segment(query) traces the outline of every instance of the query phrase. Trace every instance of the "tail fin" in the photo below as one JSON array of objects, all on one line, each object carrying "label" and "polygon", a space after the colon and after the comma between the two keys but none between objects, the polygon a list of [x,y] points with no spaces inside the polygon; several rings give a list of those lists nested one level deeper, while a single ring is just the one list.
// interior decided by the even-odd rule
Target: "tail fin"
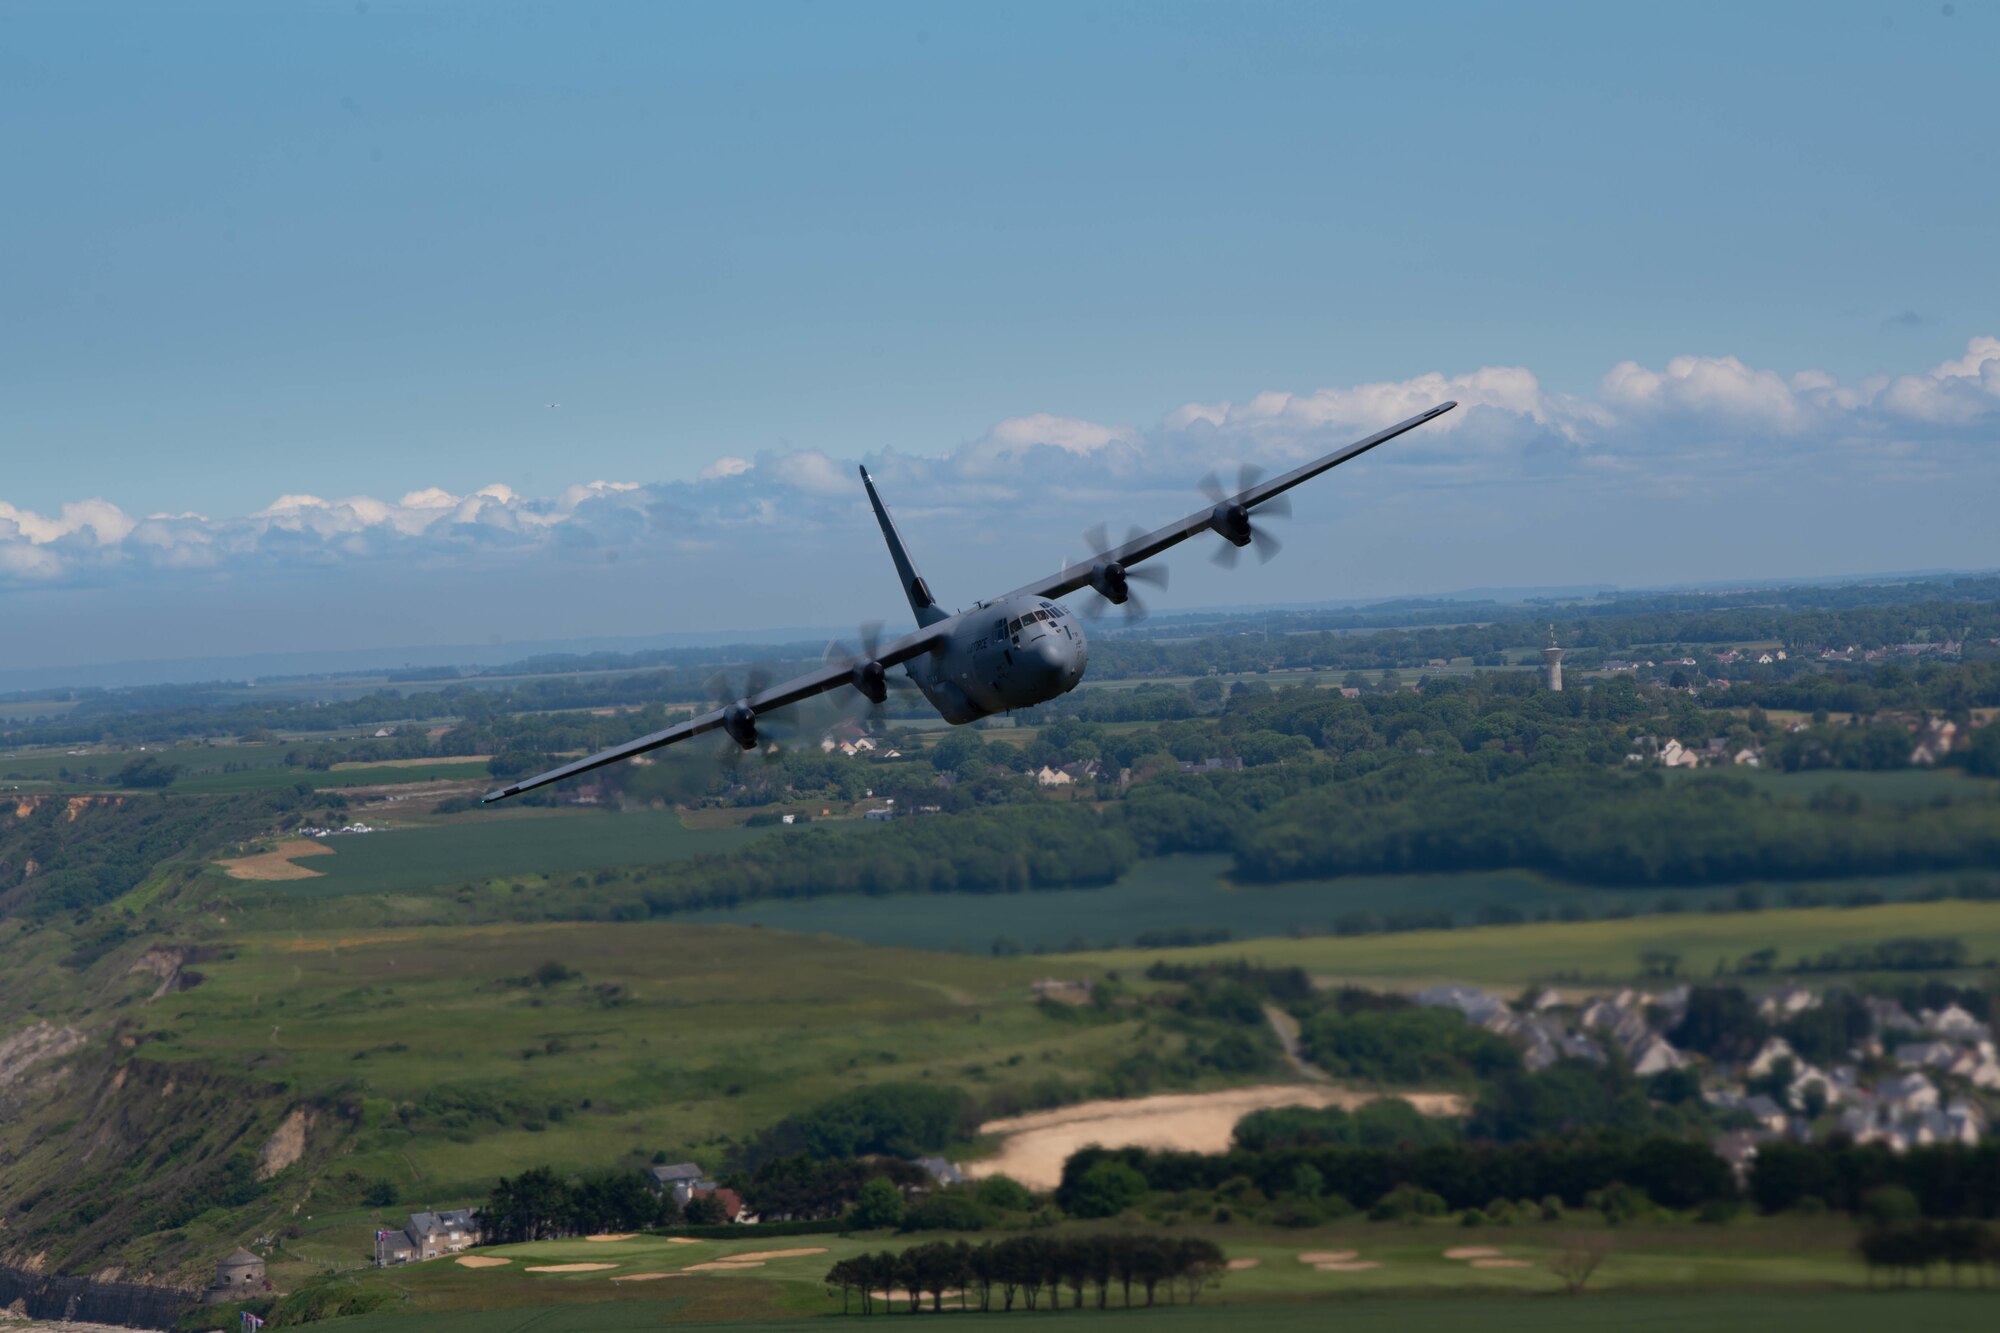
[{"label": "tail fin", "polygon": [[880,499],[872,479],[864,467],[859,470],[870,501],[919,627],[931,625],[947,618],[947,613],[936,604],[926,582],[917,571],[907,552],[894,523]]}]

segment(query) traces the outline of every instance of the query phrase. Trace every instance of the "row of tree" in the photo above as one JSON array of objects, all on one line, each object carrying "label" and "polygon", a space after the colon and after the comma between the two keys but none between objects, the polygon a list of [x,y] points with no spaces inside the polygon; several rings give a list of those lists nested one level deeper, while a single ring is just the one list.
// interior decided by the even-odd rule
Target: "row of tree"
[{"label": "row of tree", "polygon": [[634,1171],[604,1171],[569,1178],[544,1165],[498,1180],[479,1213],[486,1243],[514,1243],[584,1235],[643,1230],[681,1222],[727,1222],[727,1217],[684,1216],[672,1197],[654,1189],[648,1175]]},{"label": "row of tree", "polygon": [[937,1242],[848,1258],[835,1263],[825,1278],[829,1287],[841,1293],[844,1312],[885,1313],[896,1292],[905,1292],[911,1314],[928,1305],[933,1312],[944,1312],[948,1298],[960,1309],[982,1312],[1063,1308],[1066,1290],[1070,1309],[1108,1309],[1114,1289],[1123,1307],[1133,1306],[1136,1287],[1144,1306],[1153,1306],[1163,1292],[1169,1304],[1181,1299],[1190,1304],[1227,1270],[1223,1253],[1214,1242],[1201,1238],[1130,1234],[1064,1235],[1034,1231],[975,1246],[962,1242]]},{"label": "row of tree", "polygon": [[1958,1286],[1961,1270],[1968,1267],[1977,1271],[1984,1286],[1986,1269],[2000,1266],[2000,1232],[1978,1222],[1958,1221],[1942,1223],[1918,1222],[1872,1227],[1861,1236],[1856,1247],[1868,1268],[1872,1286],[1878,1273],[1885,1271],[1893,1283],[1904,1286],[1917,1274],[1928,1286],[1932,1269],[1942,1265],[1949,1270],[1951,1283]]}]

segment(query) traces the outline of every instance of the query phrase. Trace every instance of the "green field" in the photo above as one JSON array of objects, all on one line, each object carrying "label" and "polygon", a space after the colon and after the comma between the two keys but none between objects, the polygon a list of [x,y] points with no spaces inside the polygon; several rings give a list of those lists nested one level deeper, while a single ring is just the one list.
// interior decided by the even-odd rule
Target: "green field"
[{"label": "green field", "polygon": [[[1641,1333],[1769,1333],[1773,1330],[1810,1329],[1817,1333],[1879,1333],[1883,1326],[1921,1328],[1931,1333],[1971,1333],[1989,1328],[1997,1313],[1993,1298],[1978,1292],[1911,1291],[1873,1295],[1820,1292],[1736,1295],[1587,1295],[1579,1299],[1375,1298],[1245,1307],[1205,1298],[1198,1306],[1110,1312],[1015,1313],[1019,1323],[1071,1333],[1103,1328],[1118,1333],[1189,1333],[1209,1329],[1263,1333],[1325,1333],[1330,1329],[1355,1329],[1393,1333],[1559,1333],[1613,1328]],[[792,1333],[798,1322],[758,1319],[715,1322],[703,1315],[699,1296],[686,1298],[459,1313],[371,1316],[323,1323],[327,1333],[568,1333],[634,1333],[670,1322],[679,1327],[746,1333]]]},{"label": "green field", "polygon": [[1822,892],[1837,897],[1866,889],[1893,901],[1916,896],[1962,876],[1923,875],[1785,884],[1757,883],[1696,888],[1614,889],[1575,886],[1523,871],[1361,876],[1236,887],[1225,879],[1231,859],[1220,855],[1178,855],[1145,860],[1110,887],[1040,891],[1025,900],[1018,895],[834,896],[813,899],[755,901],[733,908],[686,913],[678,919],[841,936],[881,945],[985,954],[1003,938],[1028,951],[1127,948],[1147,930],[1228,930],[1232,939],[1326,935],[1345,914],[1366,913],[1383,920],[1396,914],[1447,912],[1460,927],[1473,924],[1484,907],[1511,908],[1528,919],[1570,908],[1592,918],[1672,912],[1696,913],[1731,904],[1746,889],[1776,909],[1793,893]]},{"label": "green field", "polygon": [[[1545,1264],[1576,1237],[1564,1231],[1348,1223],[1300,1234],[1200,1228],[1247,1268],[1230,1272],[1191,1306],[1122,1309],[1114,1293],[1110,1310],[1013,1312],[1023,1322],[1083,1330],[1093,1319],[1113,1329],[1239,1327],[1276,1333],[1341,1326],[1448,1330],[1600,1328],[1742,1330],[1801,1327],[1861,1330],[1888,1316],[1939,1329],[1984,1327],[2000,1310],[1992,1296],[1978,1291],[1868,1294],[1865,1269],[1852,1257],[1852,1225],[1838,1219],[1812,1224],[1781,1220],[1717,1228],[1666,1226],[1591,1233],[1610,1250],[1585,1296],[1568,1298]],[[446,1260],[359,1275],[360,1285],[393,1293],[394,1303],[376,1314],[329,1323],[329,1330],[388,1333],[421,1327],[484,1333],[553,1329],[589,1333],[729,1318],[733,1328],[796,1328],[798,1319],[839,1315],[840,1303],[821,1283],[831,1262],[862,1251],[902,1247],[903,1237],[806,1236],[676,1244],[655,1236],[597,1242],[577,1240],[488,1248],[480,1254],[510,1260],[502,1267],[467,1269]],[[725,1273],[684,1271],[722,1257],[799,1249],[825,1252],[764,1259],[760,1267]],[[1372,1270],[1331,1272],[1317,1269],[1300,1256],[1327,1250],[1353,1250]],[[1516,1267],[1480,1268],[1445,1253],[1465,1244],[1489,1249]],[[529,1266],[602,1264],[588,1272],[531,1273]],[[633,1282],[613,1279],[637,1273],[681,1275]]]},{"label": "green field", "polygon": [[[1081,1025],[1053,1020],[1032,1001],[1025,983],[1047,965],[901,952],[755,930],[647,922],[426,928],[254,935],[233,940],[225,956],[201,963],[202,985],[160,998],[136,1015],[150,1060],[202,1061],[307,1091],[342,1087],[384,1110],[354,1135],[340,1167],[396,1181],[412,1207],[482,1192],[494,1177],[543,1162],[578,1169],[647,1162],[657,1149],[719,1165],[721,1140],[749,1133],[804,1105],[865,1082],[934,1078],[980,1088],[1050,1077],[1083,1079],[1127,1050],[1140,1020]],[[453,1134],[420,1117],[407,1129],[390,1109],[464,1091],[493,1106]],[[552,987],[524,983],[527,973],[554,959],[582,974]]]},{"label": "green field", "polygon": [[119,770],[132,761],[149,758],[180,767],[182,773],[169,790],[187,794],[220,794],[271,789],[305,783],[318,789],[445,781],[485,781],[490,775],[485,761],[447,757],[419,765],[358,766],[323,770],[284,763],[287,753],[310,754],[310,747],[268,745],[190,746],[77,754],[23,754],[0,758],[0,778],[56,783],[66,771],[69,782],[93,789],[112,785]]},{"label": "green field", "polygon": [[[281,895],[313,897],[397,893],[446,888],[466,880],[594,871],[606,867],[659,864],[710,852],[726,852],[747,844],[769,830],[733,828],[689,830],[675,812],[523,814],[513,811],[478,815],[462,822],[394,828],[380,833],[326,839],[334,855],[315,857],[308,863],[321,877],[271,885]],[[339,776],[350,777],[374,770],[356,770]],[[420,769],[378,770],[410,774]]]},{"label": "green field", "polygon": [[1765,947],[1778,948],[1782,962],[1847,945],[1865,945],[1902,937],[1955,937],[1963,940],[1975,965],[2000,956],[2000,903],[1955,902],[1899,903],[1856,909],[1806,909],[1694,916],[1666,915],[1611,921],[1536,924],[1368,936],[1254,940],[1189,949],[1137,952],[1103,952],[1071,956],[1072,963],[1137,969],[1161,958],[1183,960],[1248,958],[1274,966],[1303,966],[1318,975],[1410,982],[1443,979],[1510,985],[1567,978],[1616,983],[1640,976],[1640,953],[1657,950],[1681,955],[1683,975],[1707,978],[1716,966]]}]

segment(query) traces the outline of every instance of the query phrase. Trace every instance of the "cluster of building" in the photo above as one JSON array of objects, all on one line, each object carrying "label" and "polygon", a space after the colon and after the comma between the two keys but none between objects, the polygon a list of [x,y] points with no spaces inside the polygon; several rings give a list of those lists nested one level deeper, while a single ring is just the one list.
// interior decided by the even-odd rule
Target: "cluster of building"
[{"label": "cluster of building", "polygon": [[[1844,1135],[1858,1143],[1882,1143],[1897,1151],[1934,1143],[1977,1144],[1987,1135],[1991,1117],[1978,1094],[2000,1092],[2000,1062],[1990,1027],[1956,1004],[1912,1014],[1894,1000],[1866,997],[1873,1033],[1847,1052],[1847,1060],[1822,1069],[1800,1056],[1782,1037],[1770,1036],[1750,1060],[1702,1065],[1701,1094],[1706,1104],[1741,1121],[1743,1126],[1719,1137],[1715,1147],[1740,1170],[1746,1170],[1758,1144],[1780,1137],[1808,1143],[1816,1133]],[[1683,984],[1655,993],[1626,988],[1613,994],[1576,998],[1545,989],[1516,1004],[1489,990],[1446,984],[1416,994],[1417,1004],[1457,1009],[1467,1021],[1520,1046],[1525,1067],[1538,1072],[1565,1058],[1603,1063],[1614,1048],[1639,1076],[1696,1067],[1696,1057],[1673,1046],[1667,1037],[1686,1013],[1691,988]],[[1821,993],[1789,983],[1759,998],[1759,1016],[1776,1025],[1823,1003]]]},{"label": "cluster of building", "polygon": [[462,1252],[480,1243],[482,1232],[476,1207],[451,1210],[412,1212],[402,1230],[377,1229],[375,1240],[375,1261],[378,1266],[395,1266]]},{"label": "cluster of building", "polygon": [[838,753],[847,758],[874,758],[886,760],[902,758],[901,752],[853,727],[844,727],[823,735],[819,749],[826,754]]},{"label": "cluster of building", "polygon": [[1962,655],[1963,644],[1955,639],[1934,642],[1902,643],[1864,650],[1853,643],[1840,648],[1828,647],[1819,650],[1818,657],[1821,661],[1861,662],[1875,662],[1898,656],[1911,657],[1931,656],[1954,657]]},{"label": "cluster of building", "polygon": [[[462,1253],[482,1243],[483,1235],[478,1208],[411,1212],[403,1228],[376,1230],[374,1262],[380,1267],[397,1266]],[[754,1225],[762,1220],[735,1191],[710,1178],[698,1163],[684,1162],[649,1166],[647,1174],[653,1190],[669,1197],[680,1210],[698,1198],[714,1198],[724,1224]],[[250,1282],[263,1280],[263,1261],[240,1250],[218,1269],[217,1287],[223,1290],[243,1290]],[[957,1165],[938,1155],[914,1159],[935,1186],[963,1183],[965,1177]]]},{"label": "cluster of building", "polygon": [[351,834],[367,834],[381,830],[360,821],[345,826],[334,828],[311,826],[302,826],[297,831],[297,835],[302,837],[321,838]]},{"label": "cluster of building", "polygon": [[1669,768],[1690,768],[1704,766],[1728,766],[1761,767],[1763,760],[1762,750],[1753,744],[1732,747],[1727,737],[1710,738],[1699,748],[1687,746],[1677,738],[1660,738],[1647,735],[1636,738],[1625,758],[1628,764],[1656,763]]}]

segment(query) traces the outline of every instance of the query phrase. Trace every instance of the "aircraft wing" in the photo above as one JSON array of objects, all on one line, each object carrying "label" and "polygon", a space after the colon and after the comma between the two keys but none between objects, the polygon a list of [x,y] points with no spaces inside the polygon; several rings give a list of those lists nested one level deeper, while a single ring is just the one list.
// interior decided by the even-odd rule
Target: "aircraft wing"
[{"label": "aircraft wing", "polygon": [[1178,521],[1068,566],[1052,578],[1017,589],[1011,596],[1027,595],[1054,599],[1090,585],[1093,568],[1102,563],[1114,561],[1129,568],[1209,529],[1216,508],[1239,503],[1250,511],[1290,489],[1393,438],[1441,416],[1457,406],[1456,401],[1447,401],[1335,452],[1263,482]]},{"label": "aircraft wing", "polygon": [[[715,709],[654,733],[514,783],[483,796],[482,803],[487,805],[569,777],[722,728],[725,709]],[[806,674],[767,688],[742,700],[757,716],[851,684],[852,663],[830,663]],[[888,669],[930,652],[940,640],[936,632],[922,630],[887,644],[875,660]]]}]

